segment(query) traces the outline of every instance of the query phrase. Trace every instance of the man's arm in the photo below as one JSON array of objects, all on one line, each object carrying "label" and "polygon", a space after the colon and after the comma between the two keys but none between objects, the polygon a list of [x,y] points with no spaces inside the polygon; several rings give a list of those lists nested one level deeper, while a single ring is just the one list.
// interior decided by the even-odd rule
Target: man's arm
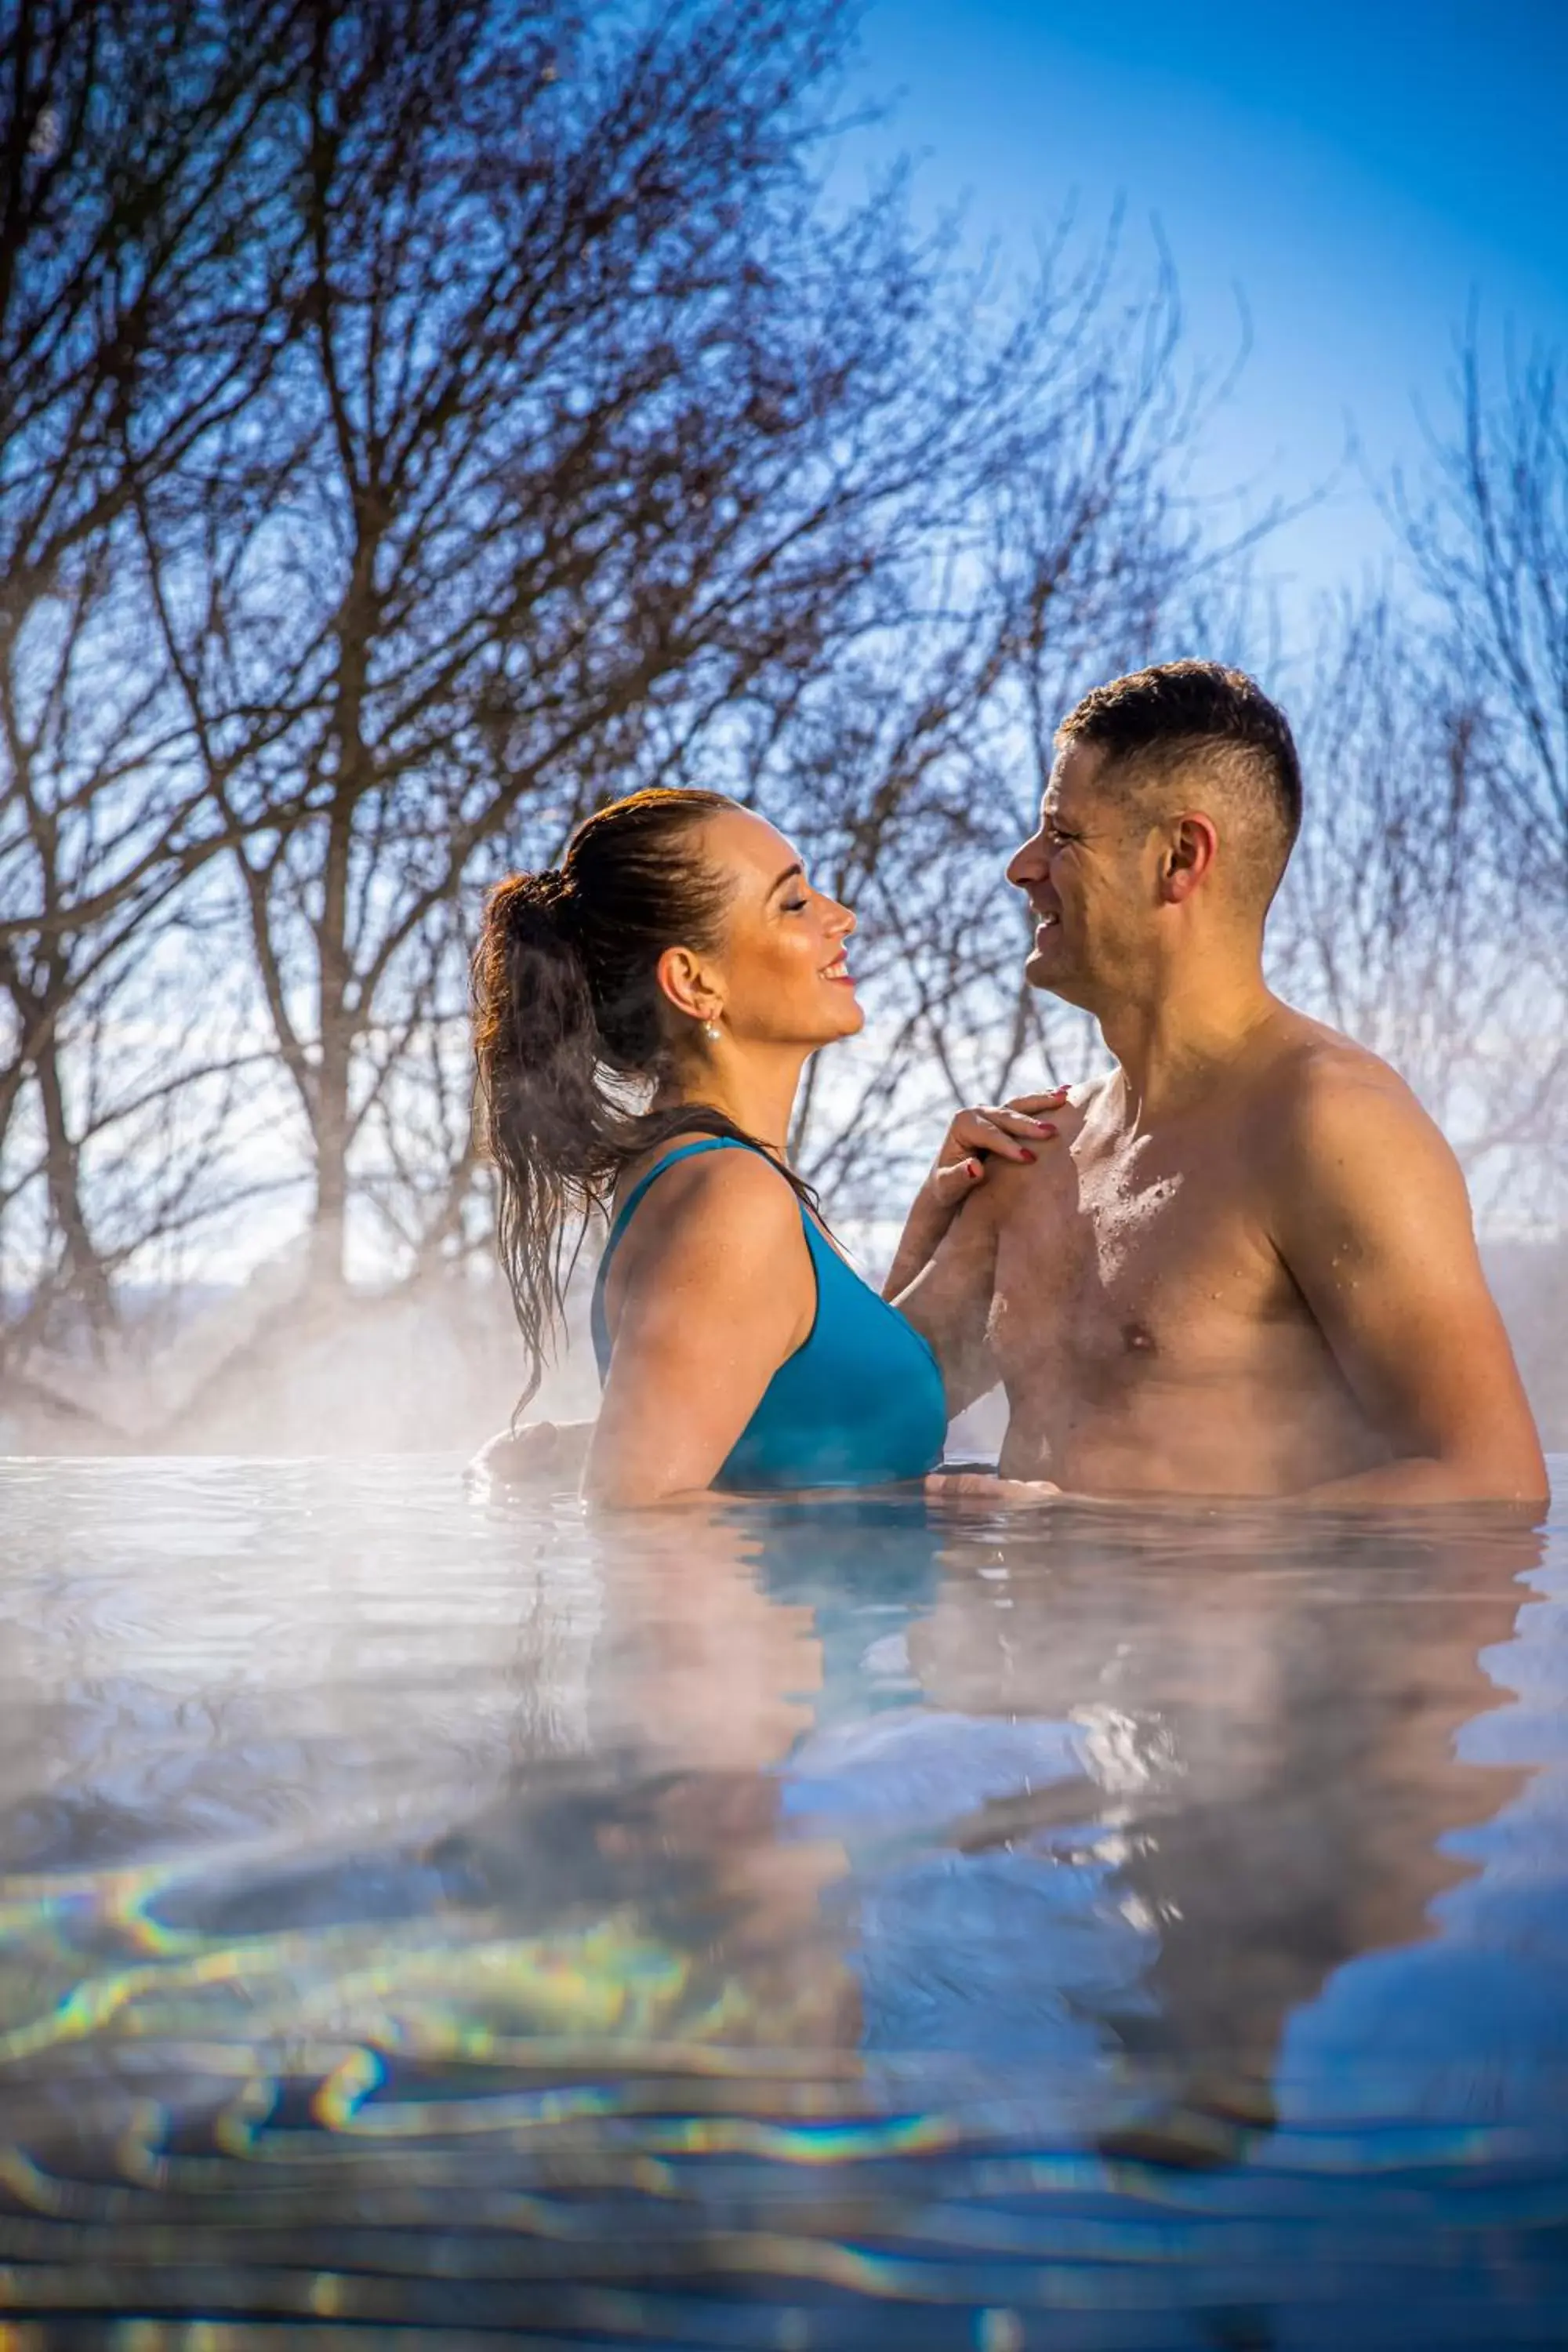
[{"label": "man's arm", "polygon": [[1482,1273],[1463,1175],[1446,1140],[1404,1085],[1381,1065],[1344,1057],[1311,1066],[1299,1083],[1280,1129],[1279,1247],[1359,1402],[1397,1458],[1384,1466],[1310,1489],[1296,1501],[1333,1506],[1499,1502],[1537,1507],[1548,1494],[1544,1460],[1505,1329]]}]

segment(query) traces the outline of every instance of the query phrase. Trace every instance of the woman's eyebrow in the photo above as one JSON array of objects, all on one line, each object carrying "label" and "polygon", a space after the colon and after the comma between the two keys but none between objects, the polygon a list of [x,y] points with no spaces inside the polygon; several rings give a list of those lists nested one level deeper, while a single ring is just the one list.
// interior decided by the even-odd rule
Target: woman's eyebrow
[{"label": "woman's eyebrow", "polygon": [[770,899],[787,881],[795,877],[804,877],[805,868],[799,861],[795,861],[784,870],[775,879],[770,887],[767,896]]}]

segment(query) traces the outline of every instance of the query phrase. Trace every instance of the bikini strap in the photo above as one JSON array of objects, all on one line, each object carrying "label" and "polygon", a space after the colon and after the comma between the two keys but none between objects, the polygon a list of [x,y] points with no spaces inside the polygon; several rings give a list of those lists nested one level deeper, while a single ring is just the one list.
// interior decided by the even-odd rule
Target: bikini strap
[{"label": "bikini strap", "polygon": [[613,1256],[636,1210],[647,1190],[663,1172],[681,1160],[715,1150],[728,1149],[760,1150],[735,1138],[714,1137],[679,1146],[660,1157],[647,1171],[637,1181],[615,1218],[599,1261],[598,1284],[602,1288]]}]

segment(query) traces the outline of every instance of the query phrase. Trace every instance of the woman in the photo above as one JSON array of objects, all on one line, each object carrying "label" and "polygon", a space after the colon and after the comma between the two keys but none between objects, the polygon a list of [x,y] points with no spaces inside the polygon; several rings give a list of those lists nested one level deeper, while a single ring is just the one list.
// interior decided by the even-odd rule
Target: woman
[{"label": "woman", "polygon": [[[597,1210],[613,1219],[593,1298],[593,1336],[605,1392],[583,1479],[589,1500],[622,1507],[677,1503],[709,1492],[870,1486],[921,1477],[939,1459],[948,1417],[940,1370],[923,1336],[849,1267],[820,1223],[811,1192],[788,1166],[785,1145],[801,1075],[813,1052],[864,1025],[845,956],[855,917],[809,882],[796,851],[762,817],[715,793],[651,790],[606,806],[577,830],[561,869],[508,878],[491,893],[475,960],[476,1047],[484,1134],[500,1178],[500,1243],[536,1389],[584,1219]],[[952,1131],[958,1147],[1024,1158],[1050,1127],[1013,1110],[963,1115]],[[980,1172],[973,1160],[938,1181],[961,1187]],[[938,1189],[927,1204],[933,1221],[948,1216]]]}]

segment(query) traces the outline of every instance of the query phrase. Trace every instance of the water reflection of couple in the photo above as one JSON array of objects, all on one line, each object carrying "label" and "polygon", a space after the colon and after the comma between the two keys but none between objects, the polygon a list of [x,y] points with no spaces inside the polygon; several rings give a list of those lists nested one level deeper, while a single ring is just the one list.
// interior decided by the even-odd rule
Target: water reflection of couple
[{"label": "water reflection of couple", "polygon": [[[854,916],[811,884],[798,852],[754,813],[705,793],[641,793],[587,820],[559,872],[511,877],[492,895],[476,966],[480,1095],[500,1182],[502,1249],[536,1376],[558,1307],[563,1234],[585,1209],[613,1214],[593,1313],[605,1397],[587,1447],[584,1492],[610,1506],[664,1504],[705,1491],[868,1486],[920,1477],[938,1462],[948,1417],[1001,1381],[1010,1413],[999,1478],[967,1482],[1004,1501],[1079,1493],[1289,1496],[1331,1506],[1497,1500],[1532,1507],[1545,1496],[1544,1466],[1506,1336],[1479,1267],[1462,1177],[1443,1139],[1386,1065],[1279,1001],[1262,977],[1263,927],[1300,821],[1300,772],[1286,719],[1249,679],[1206,663],[1173,663],[1091,693],[1064,722],[1038,829],[1007,868],[1038,921],[1025,977],[1096,1015],[1117,1067],[1068,1101],[1043,1096],[957,1118],[910,1212],[882,1300],[837,1255],[784,1153],[796,1088],[808,1056],[863,1024],[845,957]],[[531,1459],[528,1438],[491,1450],[493,1467]],[[626,1109],[628,1081],[652,1107]]]},{"label": "water reflection of couple", "polygon": [[[1061,1517],[1008,1537],[950,1523],[937,1529],[871,1499],[841,1513],[784,1507],[700,1527],[648,1522],[604,1547],[604,1620],[594,1661],[594,1723],[624,1757],[616,1815],[594,1839],[601,1867],[676,1869],[710,1953],[732,1973],[724,2005],[732,2039],[754,2046],[978,2062],[1038,2103],[1055,2084],[1100,2137],[1171,2094],[1201,2155],[1234,2151],[1234,2133],[1268,2119],[1281,2038],[1339,1969],[1370,1949],[1410,1948],[1400,1968],[1412,1989],[1482,1968],[1505,2011],[1533,1967],[1501,1918],[1445,1957],[1428,1952],[1434,1903],[1496,1845],[1455,1836],[1490,1819],[1524,1780],[1495,1760],[1511,1743],[1463,1734],[1513,1677],[1501,1653],[1541,1548],[1529,1529],[1424,1523],[1344,1528],[1331,1547],[1310,1522],[1264,1530],[1256,1512],[1162,1519],[1156,1545],[1145,1513]],[[1500,2034],[1484,2000],[1441,2063],[1489,2070]],[[1149,2063],[1119,2088],[1096,2069],[1117,2050]]]}]

